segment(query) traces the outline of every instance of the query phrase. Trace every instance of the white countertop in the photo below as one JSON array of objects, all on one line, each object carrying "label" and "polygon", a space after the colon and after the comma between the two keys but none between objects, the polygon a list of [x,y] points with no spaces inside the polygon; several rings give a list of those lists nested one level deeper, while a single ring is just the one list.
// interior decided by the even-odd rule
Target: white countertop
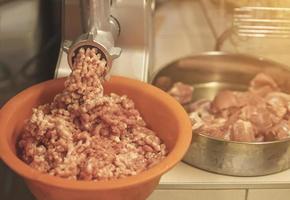
[{"label": "white countertop", "polygon": [[256,188],[254,189],[269,188],[273,189],[276,188],[290,188],[290,169],[276,174],[257,177],[238,177],[222,175],[217,174],[198,169],[191,166],[185,163],[181,162],[179,164],[163,176],[158,187],[160,189],[233,189]]}]

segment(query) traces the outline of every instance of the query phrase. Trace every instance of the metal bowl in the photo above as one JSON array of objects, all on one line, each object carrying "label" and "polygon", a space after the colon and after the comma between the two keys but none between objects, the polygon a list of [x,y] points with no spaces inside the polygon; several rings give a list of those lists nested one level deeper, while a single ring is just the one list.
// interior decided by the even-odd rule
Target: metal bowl
[{"label": "metal bowl", "polygon": [[[262,72],[269,75],[274,78],[283,91],[289,93],[290,91],[290,71],[286,66],[267,60],[254,57],[248,55],[234,54],[230,54],[218,52],[208,52],[203,54],[180,59],[169,64],[156,73],[151,81],[152,84],[164,89],[164,85],[160,85],[161,77],[169,77],[171,80],[171,84],[178,81],[193,85],[195,88],[192,99],[196,100],[203,98],[213,99],[216,93],[220,90],[225,89],[244,90],[247,88],[250,81],[257,73]],[[238,176],[258,176],[275,173],[290,168],[290,139],[267,142],[242,142],[228,141],[198,134],[193,132],[193,136],[191,145],[183,160],[187,163],[198,168],[217,173],[222,174]],[[168,79],[165,85],[170,86]]]}]

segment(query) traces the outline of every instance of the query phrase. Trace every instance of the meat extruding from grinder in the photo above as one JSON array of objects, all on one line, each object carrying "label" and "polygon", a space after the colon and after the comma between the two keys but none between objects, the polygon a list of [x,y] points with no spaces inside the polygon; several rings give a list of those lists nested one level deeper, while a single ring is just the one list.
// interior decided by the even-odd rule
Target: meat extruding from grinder
[{"label": "meat extruding from grinder", "polygon": [[[185,107],[192,122],[192,127],[193,131],[202,134],[221,139],[244,142],[257,142],[279,140],[287,138],[290,136],[290,95],[282,92],[275,81],[269,76],[260,72],[251,81],[248,90],[243,92],[239,91],[224,90],[219,92],[212,101],[204,99],[202,99],[192,103],[192,99],[188,100],[188,97],[193,95],[189,93],[194,91],[192,86],[179,82],[174,84],[168,93],[170,94]],[[182,91],[177,91],[180,87],[182,84]],[[172,95],[172,90],[174,91],[174,95]]]},{"label": "meat extruding from grinder", "polygon": [[146,127],[146,123],[142,118],[139,112],[135,107],[133,101],[126,96],[122,96],[112,93],[104,96],[102,84],[107,73],[106,61],[102,59],[95,49],[85,49],[80,49],[74,61],[72,72],[65,82],[65,87],[63,91],[55,96],[53,102],[34,108],[32,116],[27,122],[18,143],[19,155],[21,159],[32,167],[41,172],[60,177],[69,179],[86,180],[103,180],[116,179],[137,174],[153,166],[164,158],[167,153],[166,147],[153,131]]}]

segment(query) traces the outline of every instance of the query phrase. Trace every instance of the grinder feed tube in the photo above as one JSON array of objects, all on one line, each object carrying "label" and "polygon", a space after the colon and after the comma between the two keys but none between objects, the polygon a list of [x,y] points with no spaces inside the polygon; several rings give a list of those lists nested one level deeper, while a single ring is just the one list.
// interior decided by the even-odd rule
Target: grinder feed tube
[{"label": "grinder feed tube", "polygon": [[76,55],[80,48],[86,49],[89,48],[95,48],[100,54],[102,59],[106,60],[108,69],[110,69],[112,65],[112,60],[120,56],[121,50],[119,47],[114,47],[114,42],[116,38],[119,34],[120,29],[119,24],[116,19],[110,16],[110,1],[106,0],[82,0],[82,22],[84,33],[77,38],[74,42],[69,41],[65,41],[64,50],[68,53],[67,57],[69,65],[71,68]]}]

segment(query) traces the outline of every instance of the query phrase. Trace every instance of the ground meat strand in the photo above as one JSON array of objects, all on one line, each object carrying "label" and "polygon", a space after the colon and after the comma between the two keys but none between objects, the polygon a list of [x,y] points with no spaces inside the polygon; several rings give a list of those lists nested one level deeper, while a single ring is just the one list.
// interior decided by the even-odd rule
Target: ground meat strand
[{"label": "ground meat strand", "polygon": [[72,72],[65,82],[65,87],[63,91],[55,96],[53,102],[34,108],[32,116],[27,122],[21,135],[17,146],[19,150],[19,157],[32,167],[44,173],[69,179],[88,180],[101,180],[116,179],[137,174],[153,166],[164,158],[167,153],[166,147],[153,131],[146,127],[146,125],[139,112],[135,107],[133,101],[126,96],[122,96],[112,93],[108,95],[103,94],[103,88],[102,84],[107,74],[106,62],[96,50],[97,49],[80,49],[75,58]]}]

